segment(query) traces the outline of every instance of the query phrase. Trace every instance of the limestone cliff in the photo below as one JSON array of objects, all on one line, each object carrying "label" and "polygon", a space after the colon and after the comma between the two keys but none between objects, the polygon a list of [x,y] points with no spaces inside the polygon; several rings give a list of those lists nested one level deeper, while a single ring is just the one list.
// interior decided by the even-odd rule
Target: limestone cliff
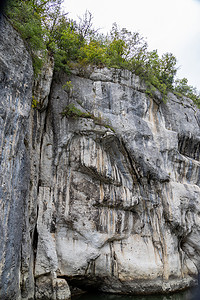
[{"label": "limestone cliff", "polygon": [[32,80],[33,74],[31,57],[25,48],[22,40],[4,18],[0,16],[0,26],[1,30],[0,37],[0,299],[19,299],[20,295],[20,272],[22,264],[22,248],[23,238],[26,238],[26,232],[28,229],[28,212],[30,177],[30,156],[27,148],[30,131],[28,126],[31,108],[32,90]]},{"label": "limestone cliff", "polygon": [[[1,232],[0,263],[0,299],[66,299],[71,296],[67,282],[73,285],[87,289],[91,288],[113,293],[140,293],[167,292],[183,289],[195,284],[197,273],[200,268],[200,161],[200,112],[189,99],[179,99],[170,93],[165,104],[158,92],[152,97],[146,96],[144,83],[135,75],[125,70],[87,68],[83,70],[75,70],[69,75],[62,73],[53,74],[53,63],[50,58],[46,63],[39,79],[33,85],[31,61],[22,41],[6,21],[1,18],[0,51],[1,148],[0,227]],[[37,109],[31,108],[32,86],[34,91],[34,96],[40,103]]]}]

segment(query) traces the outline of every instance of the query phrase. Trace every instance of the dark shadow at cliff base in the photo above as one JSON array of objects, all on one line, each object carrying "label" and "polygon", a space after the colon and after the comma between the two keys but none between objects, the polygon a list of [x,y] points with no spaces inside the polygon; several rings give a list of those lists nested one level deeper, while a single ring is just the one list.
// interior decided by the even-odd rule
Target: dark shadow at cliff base
[{"label": "dark shadow at cliff base", "polygon": [[1,0],[0,3],[0,16],[4,11],[4,9],[7,1],[5,0]]},{"label": "dark shadow at cliff base", "polygon": [[142,296],[132,295],[133,296],[127,295],[106,294],[104,293],[87,293],[77,296],[72,297],[72,300],[200,300],[200,295],[199,288],[195,288],[197,289],[193,289],[175,293],[171,294],[163,295],[159,294],[146,296]]}]

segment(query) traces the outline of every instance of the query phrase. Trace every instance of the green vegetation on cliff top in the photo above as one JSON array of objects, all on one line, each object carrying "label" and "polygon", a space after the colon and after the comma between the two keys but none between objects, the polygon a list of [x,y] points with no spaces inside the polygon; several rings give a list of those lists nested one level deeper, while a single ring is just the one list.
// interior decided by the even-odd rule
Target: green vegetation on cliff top
[{"label": "green vegetation on cliff top", "polygon": [[151,95],[156,88],[160,91],[165,99],[169,90],[179,95],[184,95],[192,99],[196,105],[200,107],[200,95],[196,88],[189,85],[186,77],[180,80],[175,78],[177,70],[177,61],[174,55],[170,53],[166,53],[159,57],[157,50],[149,51],[147,43],[143,37],[137,32],[131,32],[124,28],[120,29],[116,24],[113,24],[111,31],[106,35],[100,33],[93,28],[91,13],[87,12],[78,22],[68,18],[67,14],[63,13],[61,7],[63,0],[9,0],[7,6],[5,13],[13,25],[20,33],[22,37],[26,42],[32,55],[34,69],[36,76],[40,71],[46,54],[49,53],[54,57],[56,70],[64,69],[67,73],[75,63],[83,68],[88,65],[94,65],[101,67],[128,69],[137,75],[146,82],[148,88],[147,92]]}]

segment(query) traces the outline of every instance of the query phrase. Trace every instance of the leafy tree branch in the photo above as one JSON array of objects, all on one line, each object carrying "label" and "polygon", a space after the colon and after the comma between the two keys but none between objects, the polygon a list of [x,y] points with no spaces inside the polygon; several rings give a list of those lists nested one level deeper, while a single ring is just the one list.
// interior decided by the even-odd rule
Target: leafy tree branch
[{"label": "leafy tree branch", "polygon": [[98,30],[94,29],[92,22],[93,18],[90,12],[86,11],[83,17],[77,22],[68,18],[68,14],[62,11],[62,0],[9,0],[8,3],[6,13],[15,28],[20,32],[23,39],[28,43],[33,59],[33,64],[36,76],[39,72],[47,52],[54,56],[56,70],[62,69],[69,73],[71,63],[77,63],[82,66],[92,64],[101,67],[105,66],[109,67],[127,69],[133,72],[146,82],[148,94],[152,95],[154,90],[157,89],[162,93],[164,100],[169,91],[184,95],[192,99],[196,105],[200,105],[200,95],[198,91],[187,83],[187,79],[184,78],[180,80],[176,79],[176,74],[178,69],[176,57],[171,53],[166,53],[159,57],[157,50],[149,51],[146,40],[137,32],[131,32],[124,28],[120,29],[115,22],[111,30],[107,35],[99,34]]}]

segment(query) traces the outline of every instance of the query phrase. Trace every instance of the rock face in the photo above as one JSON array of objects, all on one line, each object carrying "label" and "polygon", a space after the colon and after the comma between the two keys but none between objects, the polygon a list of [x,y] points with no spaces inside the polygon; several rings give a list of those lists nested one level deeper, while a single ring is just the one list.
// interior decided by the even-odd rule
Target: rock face
[{"label": "rock face", "polygon": [[[86,289],[97,289],[105,292],[139,294],[180,290],[195,284],[200,262],[200,112],[189,99],[179,99],[170,93],[165,104],[157,91],[153,98],[146,95],[145,86],[138,77],[128,71],[101,69],[74,70],[70,76],[62,73],[56,74],[51,83],[53,66],[51,59],[47,62],[39,79],[34,85],[34,94],[40,104],[38,109],[31,109],[31,88],[32,72],[30,58],[24,50],[25,57],[20,64],[22,68],[15,71],[16,80],[14,84],[9,81],[0,90],[1,95],[6,92],[9,97],[1,97],[2,127],[1,200],[1,263],[0,267],[1,285],[1,300],[7,292],[7,299],[64,299],[71,297],[68,282],[75,286]],[[17,93],[15,89],[19,82],[25,82],[28,88]],[[9,58],[5,58],[0,61],[9,71],[16,62],[8,64]],[[12,103],[19,103],[24,104],[18,105],[11,118]],[[24,48],[19,41],[19,49]],[[9,276],[10,283],[6,281]]]},{"label": "rock face", "polygon": [[25,230],[28,216],[29,189],[30,177],[30,156],[27,148],[29,135],[30,132],[28,126],[31,107],[32,95],[32,80],[33,74],[31,57],[25,48],[23,41],[4,18],[0,15],[0,26],[1,30],[0,35],[0,299],[19,299],[20,295],[20,289],[19,289],[21,278],[20,271],[22,260],[22,253],[21,251],[23,239],[23,231]]},{"label": "rock face", "polygon": [[[53,270],[62,278],[68,279],[74,284],[90,288],[97,288],[105,292],[134,293],[168,292],[191,286],[199,266],[199,199],[200,193],[199,132],[200,112],[186,99],[179,100],[170,93],[166,104],[159,100],[159,93],[154,100],[145,95],[145,88],[136,76],[127,71],[101,69],[89,72],[83,76],[77,72],[69,77],[59,73],[53,84],[41,153],[38,223],[38,243],[36,261],[36,275],[41,276]],[[61,114],[70,103],[85,113],[90,111],[91,117],[62,117]]]}]

